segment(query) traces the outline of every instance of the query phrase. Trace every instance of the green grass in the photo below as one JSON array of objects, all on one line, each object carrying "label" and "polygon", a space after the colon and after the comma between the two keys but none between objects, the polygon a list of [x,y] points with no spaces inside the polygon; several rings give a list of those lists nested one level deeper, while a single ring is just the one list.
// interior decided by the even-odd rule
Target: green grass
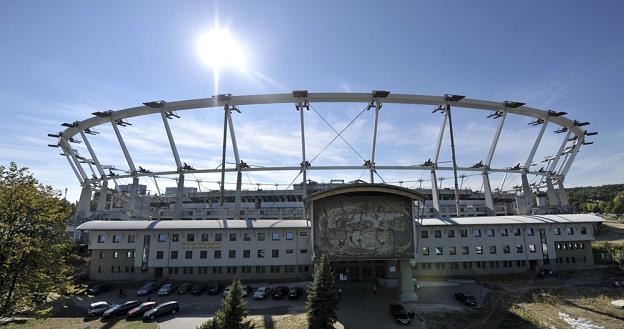
[{"label": "green grass", "polygon": [[81,318],[47,318],[45,319],[37,319],[15,322],[0,326],[1,329],[71,329],[75,328],[80,329],[88,328],[93,329],[105,328],[126,329],[141,329],[139,328],[154,329],[158,327],[153,323],[144,323],[140,321],[127,321],[124,319],[108,322],[101,322],[100,319],[96,319],[89,321],[85,321]]}]

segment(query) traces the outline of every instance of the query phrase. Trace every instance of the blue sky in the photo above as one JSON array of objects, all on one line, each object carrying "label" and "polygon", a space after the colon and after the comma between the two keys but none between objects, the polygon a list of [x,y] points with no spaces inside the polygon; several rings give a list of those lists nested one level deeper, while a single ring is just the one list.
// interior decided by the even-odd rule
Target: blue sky
[{"label": "blue sky", "polygon": [[[65,159],[45,145],[53,141],[45,135],[61,130],[60,123],[89,118],[91,111],[128,108],[149,100],[176,100],[208,97],[214,94],[213,73],[201,63],[195,47],[198,36],[215,25],[215,18],[241,42],[249,59],[247,75],[231,69],[222,72],[218,91],[235,95],[289,92],[297,88],[316,92],[368,92],[373,89],[385,89],[396,93],[433,94],[455,93],[478,99],[522,101],[533,107],[567,111],[571,118],[593,123],[589,129],[600,133],[590,138],[595,144],[583,148],[565,181],[570,186],[624,182],[623,88],[624,84],[624,4],[620,1],[532,1],[514,2],[488,1],[311,1],[307,2],[285,1],[131,1],[1,1],[0,6],[0,99],[4,137],[0,142],[0,165],[15,161],[30,168],[41,181],[60,189],[69,188],[69,199],[76,199],[80,187]],[[257,165],[300,163],[296,110],[290,105],[247,107],[234,117],[243,161]],[[417,164],[430,157],[441,116],[432,114],[430,107],[387,106],[381,112],[377,164]],[[171,121],[183,160],[196,167],[213,168],[219,164],[222,112],[213,110],[179,112],[182,118]],[[155,170],[175,167],[159,117],[132,118],[133,127],[121,128],[138,165]],[[470,110],[455,112],[459,165],[469,165],[484,158],[497,121],[483,118],[489,113]],[[524,160],[538,129],[527,125],[526,118],[508,118],[493,164],[504,168]],[[334,136],[315,113],[307,112],[308,156],[316,155]],[[93,140],[103,162],[124,168],[123,156],[108,125]],[[372,112],[365,113],[345,135],[364,158],[369,158]],[[319,105],[314,107],[339,130],[361,111],[363,104]],[[339,140],[318,157],[317,164],[360,164],[364,162]],[[246,183],[289,184],[296,172],[245,176]],[[549,130],[536,159],[552,154],[564,137]],[[311,178],[320,181],[336,178],[350,180],[368,176],[361,172],[313,174]],[[428,175],[389,172],[380,174],[388,181],[414,181]],[[201,180],[200,187],[216,189],[217,176],[201,175],[189,179]],[[466,186],[480,188],[479,178],[466,179]],[[451,160],[446,146],[440,160]],[[498,187],[503,177],[493,177],[493,185]],[[171,180],[161,180],[161,187],[174,184]],[[75,146],[81,154],[88,154],[82,145]],[[507,181],[506,189],[519,182]]]}]

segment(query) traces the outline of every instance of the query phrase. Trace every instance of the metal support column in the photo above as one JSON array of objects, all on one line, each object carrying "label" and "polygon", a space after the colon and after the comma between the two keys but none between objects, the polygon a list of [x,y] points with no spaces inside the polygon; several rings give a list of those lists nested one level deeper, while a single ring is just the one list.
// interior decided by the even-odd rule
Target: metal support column
[{"label": "metal support column", "polygon": [[240,213],[241,199],[242,177],[242,170],[241,163],[239,155],[233,122],[231,115],[231,111],[234,110],[238,111],[239,110],[233,107],[226,110],[226,114],[232,145],[233,151],[235,158],[237,173],[236,183],[235,206],[235,213],[233,217],[235,219],[241,219]]},{"label": "metal support column", "polygon": [[436,216],[440,216],[440,212],[439,193],[437,183],[437,178],[436,169],[438,161],[444,134],[447,122],[448,116],[447,112],[445,110],[444,114],[443,119],[439,133],[433,159],[433,169],[431,170],[432,188],[432,199],[434,211]]},{"label": "metal support column", "polygon": [[106,206],[108,190],[108,180],[104,179],[103,180],[100,188],[98,201],[97,204],[97,211],[104,211],[106,210]]},{"label": "metal support column", "polygon": [[307,172],[308,164],[306,159],[305,142],[305,134],[304,113],[304,109],[308,110],[309,106],[308,101],[302,102],[301,101],[297,103],[296,108],[299,112],[300,118],[301,145],[302,155],[302,170],[303,180],[302,184],[304,197],[307,196]]},{"label": "metal support column", "polygon": [[452,160],[454,179],[455,204],[456,208],[456,214],[458,217],[461,216],[460,206],[459,193],[459,189],[457,175],[457,166],[455,150],[454,141],[454,136],[452,122],[451,107],[447,103],[446,108],[446,112],[448,116],[450,143],[452,156]]},{"label": "metal support column", "polygon": [[370,163],[371,161],[370,176],[370,182],[374,184],[375,160],[376,145],[378,122],[379,110],[381,109],[382,105],[379,101],[375,100],[376,101],[373,101],[375,109],[374,123],[373,132],[372,147],[371,154],[371,158]]},{"label": "metal support column", "polygon": [[84,142],[95,165],[98,172],[101,176],[103,179],[106,175],[89,141],[86,135],[83,130],[80,130],[81,137]]},{"label": "metal support column", "polygon": [[92,191],[90,184],[83,184],[81,192],[80,197],[77,208],[77,212],[81,215],[86,215],[84,214],[90,211],[90,210]]},{"label": "metal support column", "polygon": [[66,149],[62,147],[62,149],[64,153],[64,155],[67,159],[69,164],[76,176],[80,184],[83,185],[84,183],[84,181],[80,174],[77,170],[71,158],[70,159],[69,151],[65,150]]},{"label": "metal support column", "polygon": [[432,200],[434,212],[434,217],[438,217],[441,215],[440,210],[439,196],[437,182],[437,175],[435,169],[431,171],[431,178],[432,196]]},{"label": "metal support column", "polygon": [[565,165],[561,171],[560,174],[562,176],[562,180],[564,180],[580,148],[584,141],[584,137],[580,137],[577,141],[572,150],[572,152],[565,164]]},{"label": "metal support column", "polygon": [[134,174],[136,171],[135,166],[124,141],[117,125],[113,120],[111,117],[111,124],[112,126],[119,143],[123,153],[127,161],[130,171]]},{"label": "metal support column", "polygon": [[174,219],[176,220],[180,220],[182,216],[182,207],[184,192],[184,180],[185,178],[184,173],[180,173],[178,178],[175,203]]},{"label": "metal support column", "polygon": [[489,177],[487,172],[483,172],[482,176],[483,180],[483,185],[485,197],[486,210],[486,214],[489,215],[495,215],[496,211],[494,205]]},{"label": "metal support column", "polygon": [[228,119],[229,106],[227,103],[224,107],[223,135],[222,146],[222,161],[221,166],[220,199],[220,205],[221,209],[224,209],[224,196],[225,176],[226,154],[227,141]]},{"label": "metal support column", "polygon": [[545,131],[549,122],[548,118],[545,118],[542,125],[540,130],[531,150],[527,159],[524,166],[526,170],[530,170],[530,168],[537,150],[542,139]]},{"label": "metal support column", "polygon": [[173,136],[168,122],[168,118],[166,116],[164,112],[161,112],[161,116],[166,132],[170,145],[176,164],[177,170],[178,168],[179,171],[182,166],[182,165]]},{"label": "metal support column", "polygon": [[486,169],[483,173],[483,181],[485,197],[486,209],[488,215],[495,215],[496,211],[494,205],[493,197],[489,177],[489,170],[502,130],[506,117],[507,113],[505,110],[500,118],[500,120],[491,145],[486,159],[484,164]]},{"label": "metal support column", "polygon": [[88,184],[90,183],[90,179],[89,178],[80,164],[73,149],[71,147],[66,141],[64,144],[65,150],[64,148],[65,153],[69,155],[74,163],[78,172],[84,183],[84,184]]},{"label": "metal support column", "polygon": [[137,177],[133,177],[132,180],[132,184],[131,184],[129,201],[128,205],[127,210],[132,211],[136,211],[136,205],[138,196],[139,178]]}]

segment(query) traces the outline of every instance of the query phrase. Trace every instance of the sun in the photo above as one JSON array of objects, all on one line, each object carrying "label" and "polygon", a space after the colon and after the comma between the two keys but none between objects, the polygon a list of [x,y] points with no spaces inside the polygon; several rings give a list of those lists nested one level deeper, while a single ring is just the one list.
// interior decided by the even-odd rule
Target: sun
[{"label": "sun", "polygon": [[245,53],[243,48],[236,38],[226,29],[218,27],[214,28],[200,35],[197,43],[198,53],[203,63],[207,66],[219,71],[225,68],[231,68],[240,70],[244,70],[246,63]]}]

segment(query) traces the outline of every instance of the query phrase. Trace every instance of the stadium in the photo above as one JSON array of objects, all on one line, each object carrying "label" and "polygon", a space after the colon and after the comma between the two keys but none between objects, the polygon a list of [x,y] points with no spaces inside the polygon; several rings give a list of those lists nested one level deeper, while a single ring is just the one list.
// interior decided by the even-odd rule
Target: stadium
[{"label": "stadium", "polygon": [[[564,190],[564,181],[581,147],[593,143],[585,139],[597,133],[584,130],[589,123],[567,118],[565,112],[532,108],[515,101],[485,101],[452,94],[433,96],[399,94],[378,90],[367,93],[311,93],[299,90],[286,94],[238,96],[224,94],[205,99],[145,102],[142,106],[115,111],[97,111],[87,120],[64,123],[65,131],[48,135],[58,140],[49,146],[60,149],[81,186],[80,200],[68,231],[88,243],[91,252],[90,277],[99,280],[124,280],[165,279],[198,281],[227,279],[235,276],[245,280],[308,279],[320,254],[328,255],[337,279],[371,281],[397,288],[402,300],[416,300],[413,274],[452,275],[536,271],[541,268],[574,269],[593,267],[591,245],[601,217],[573,213]],[[277,158],[277,164],[265,165],[242,160],[241,150],[249,149],[237,137],[237,121],[248,108],[261,109],[277,105],[291,108],[291,132],[299,137],[297,154]],[[416,163],[383,163],[379,162],[380,114],[389,107],[408,118],[435,114],[439,129],[420,143],[433,151]],[[185,111],[209,112],[222,128],[217,138],[197,142],[217,144],[221,154],[207,156],[218,160],[218,165],[200,166],[208,161],[190,161],[179,153],[179,145],[189,137],[177,138],[171,122],[184,120]],[[161,150],[163,158],[171,159],[171,168],[143,168],[129,148],[128,130],[141,129],[133,122],[145,117],[158,121],[169,145]],[[526,121],[536,137],[524,138],[528,153],[515,152],[523,161],[498,167],[494,161],[506,123],[514,118]],[[483,154],[462,150],[457,117],[473,111],[496,126]],[[337,139],[358,156],[357,163],[321,163],[319,156]],[[305,131],[312,116],[329,126],[333,136],[320,151],[310,154],[310,145],[316,136]],[[370,149],[364,154],[351,144],[345,131],[364,128],[356,122],[364,115],[370,116]],[[103,154],[94,143],[103,128],[114,132],[107,141],[117,145],[124,157],[113,164],[99,161]],[[315,107],[327,106],[359,108],[342,130],[335,127]],[[290,182],[270,184],[253,183],[249,175],[279,176],[287,173]],[[536,157],[545,136],[558,140],[542,160]],[[480,160],[469,163],[459,155],[468,152]],[[477,188],[464,187],[465,180],[478,181]],[[444,179],[453,181],[451,187],[443,188]],[[203,154],[194,154],[191,159],[201,159]],[[513,180],[519,184],[505,190]]]}]

